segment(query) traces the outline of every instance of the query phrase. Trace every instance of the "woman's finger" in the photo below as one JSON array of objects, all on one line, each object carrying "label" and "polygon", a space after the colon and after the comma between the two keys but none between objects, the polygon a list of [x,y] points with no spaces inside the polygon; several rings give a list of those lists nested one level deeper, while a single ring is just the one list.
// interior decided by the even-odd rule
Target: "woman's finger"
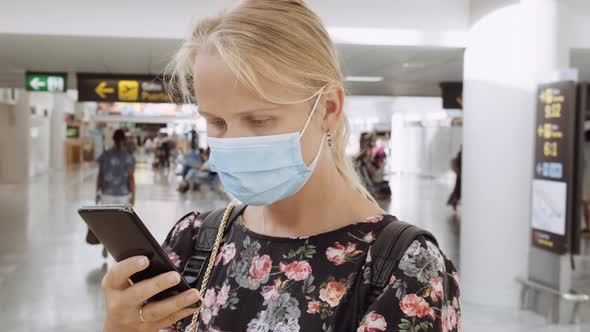
[{"label": "woman's finger", "polygon": [[174,313],[163,319],[159,321],[155,324],[158,328],[164,328],[173,324],[174,324],[182,319],[186,317],[191,316],[195,313],[198,312],[198,309],[190,308],[192,309],[183,309]]},{"label": "woman's finger", "polygon": [[181,279],[180,275],[176,272],[167,272],[152,278],[141,281],[128,288],[123,291],[123,296],[129,305],[135,305],[142,304],[153,296],[178,284]]},{"label": "woman's finger", "polygon": [[130,285],[128,280],[135,273],[145,270],[149,264],[149,260],[144,256],[134,256],[119,262],[113,266],[111,270],[103,277],[102,286],[105,289],[127,289]]},{"label": "woman's finger", "polygon": [[185,308],[188,306],[197,302],[200,298],[198,290],[192,289],[179,294],[163,300],[145,305],[142,310],[144,319],[149,322],[156,322],[166,318],[185,309],[194,312],[199,309],[191,308]]}]

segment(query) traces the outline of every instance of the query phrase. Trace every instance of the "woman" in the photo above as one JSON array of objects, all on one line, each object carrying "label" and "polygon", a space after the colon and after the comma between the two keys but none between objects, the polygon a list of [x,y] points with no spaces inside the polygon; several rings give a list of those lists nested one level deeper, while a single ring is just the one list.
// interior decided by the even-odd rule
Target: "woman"
[{"label": "woman", "polygon": [[[318,16],[298,0],[246,0],[219,16],[204,20],[197,25],[176,58],[175,76],[182,92],[197,99],[200,113],[207,119],[212,169],[218,173],[227,191],[249,206],[228,230],[205,294],[197,331],[452,331],[461,329],[458,283],[454,267],[430,241],[420,239],[411,244],[380,296],[353,321],[356,300],[367,295],[366,268],[371,263],[370,248],[384,226],[397,221],[379,208],[360,183],[345,152],[348,133],[347,122],[343,112],[344,92],[336,50]],[[195,309],[181,309],[197,300],[197,290],[191,290],[164,301],[142,305],[149,296],[178,282],[179,275],[167,274],[129,286],[126,278],[147,266],[140,256],[117,263],[103,281],[107,306],[106,331],[154,331],[193,313]],[[194,252],[195,236],[202,221],[193,215],[177,223],[163,245],[180,270]],[[176,328],[181,330],[192,320],[188,317]]]}]

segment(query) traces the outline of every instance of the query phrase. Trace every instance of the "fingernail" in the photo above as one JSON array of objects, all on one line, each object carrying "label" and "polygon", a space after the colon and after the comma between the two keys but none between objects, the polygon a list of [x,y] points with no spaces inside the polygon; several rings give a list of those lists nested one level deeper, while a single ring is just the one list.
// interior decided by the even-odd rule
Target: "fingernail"
[{"label": "fingernail", "polygon": [[145,257],[141,257],[143,258],[138,259],[138,265],[141,269],[142,268],[147,266],[149,262],[147,258]]},{"label": "fingernail", "polygon": [[191,303],[197,300],[198,298],[198,293],[193,291],[186,295],[186,301]]},{"label": "fingernail", "polygon": [[168,276],[167,279],[170,283],[175,283],[179,282],[180,278],[178,274],[179,273],[174,272],[174,273]]}]

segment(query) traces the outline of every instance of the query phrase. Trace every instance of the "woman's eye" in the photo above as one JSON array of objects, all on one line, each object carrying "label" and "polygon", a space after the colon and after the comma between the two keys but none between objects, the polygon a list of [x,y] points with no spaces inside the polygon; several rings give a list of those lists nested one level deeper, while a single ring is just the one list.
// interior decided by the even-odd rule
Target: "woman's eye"
[{"label": "woman's eye", "polygon": [[210,121],[210,124],[216,127],[220,128],[225,126],[225,121],[222,119],[217,119]]},{"label": "woman's eye", "polygon": [[267,119],[251,119],[249,120],[250,124],[251,124],[255,126],[262,126],[269,120]]}]

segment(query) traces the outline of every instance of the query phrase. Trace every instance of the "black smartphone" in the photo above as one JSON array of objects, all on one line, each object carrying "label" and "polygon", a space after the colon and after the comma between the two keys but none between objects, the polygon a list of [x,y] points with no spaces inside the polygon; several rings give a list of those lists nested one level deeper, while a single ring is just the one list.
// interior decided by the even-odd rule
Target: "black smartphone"
[{"label": "black smartphone", "polygon": [[[141,255],[146,256],[150,262],[148,268],[129,277],[133,283],[154,277],[167,272],[174,271],[179,272],[158,243],[131,207],[127,205],[103,205],[99,206],[84,206],[77,211],[87,225],[117,262],[121,261],[130,257]],[[185,279],[181,277],[180,283],[173,287],[163,291],[152,297],[148,301],[158,301],[191,289]],[[188,307],[199,307],[198,302]]]}]

